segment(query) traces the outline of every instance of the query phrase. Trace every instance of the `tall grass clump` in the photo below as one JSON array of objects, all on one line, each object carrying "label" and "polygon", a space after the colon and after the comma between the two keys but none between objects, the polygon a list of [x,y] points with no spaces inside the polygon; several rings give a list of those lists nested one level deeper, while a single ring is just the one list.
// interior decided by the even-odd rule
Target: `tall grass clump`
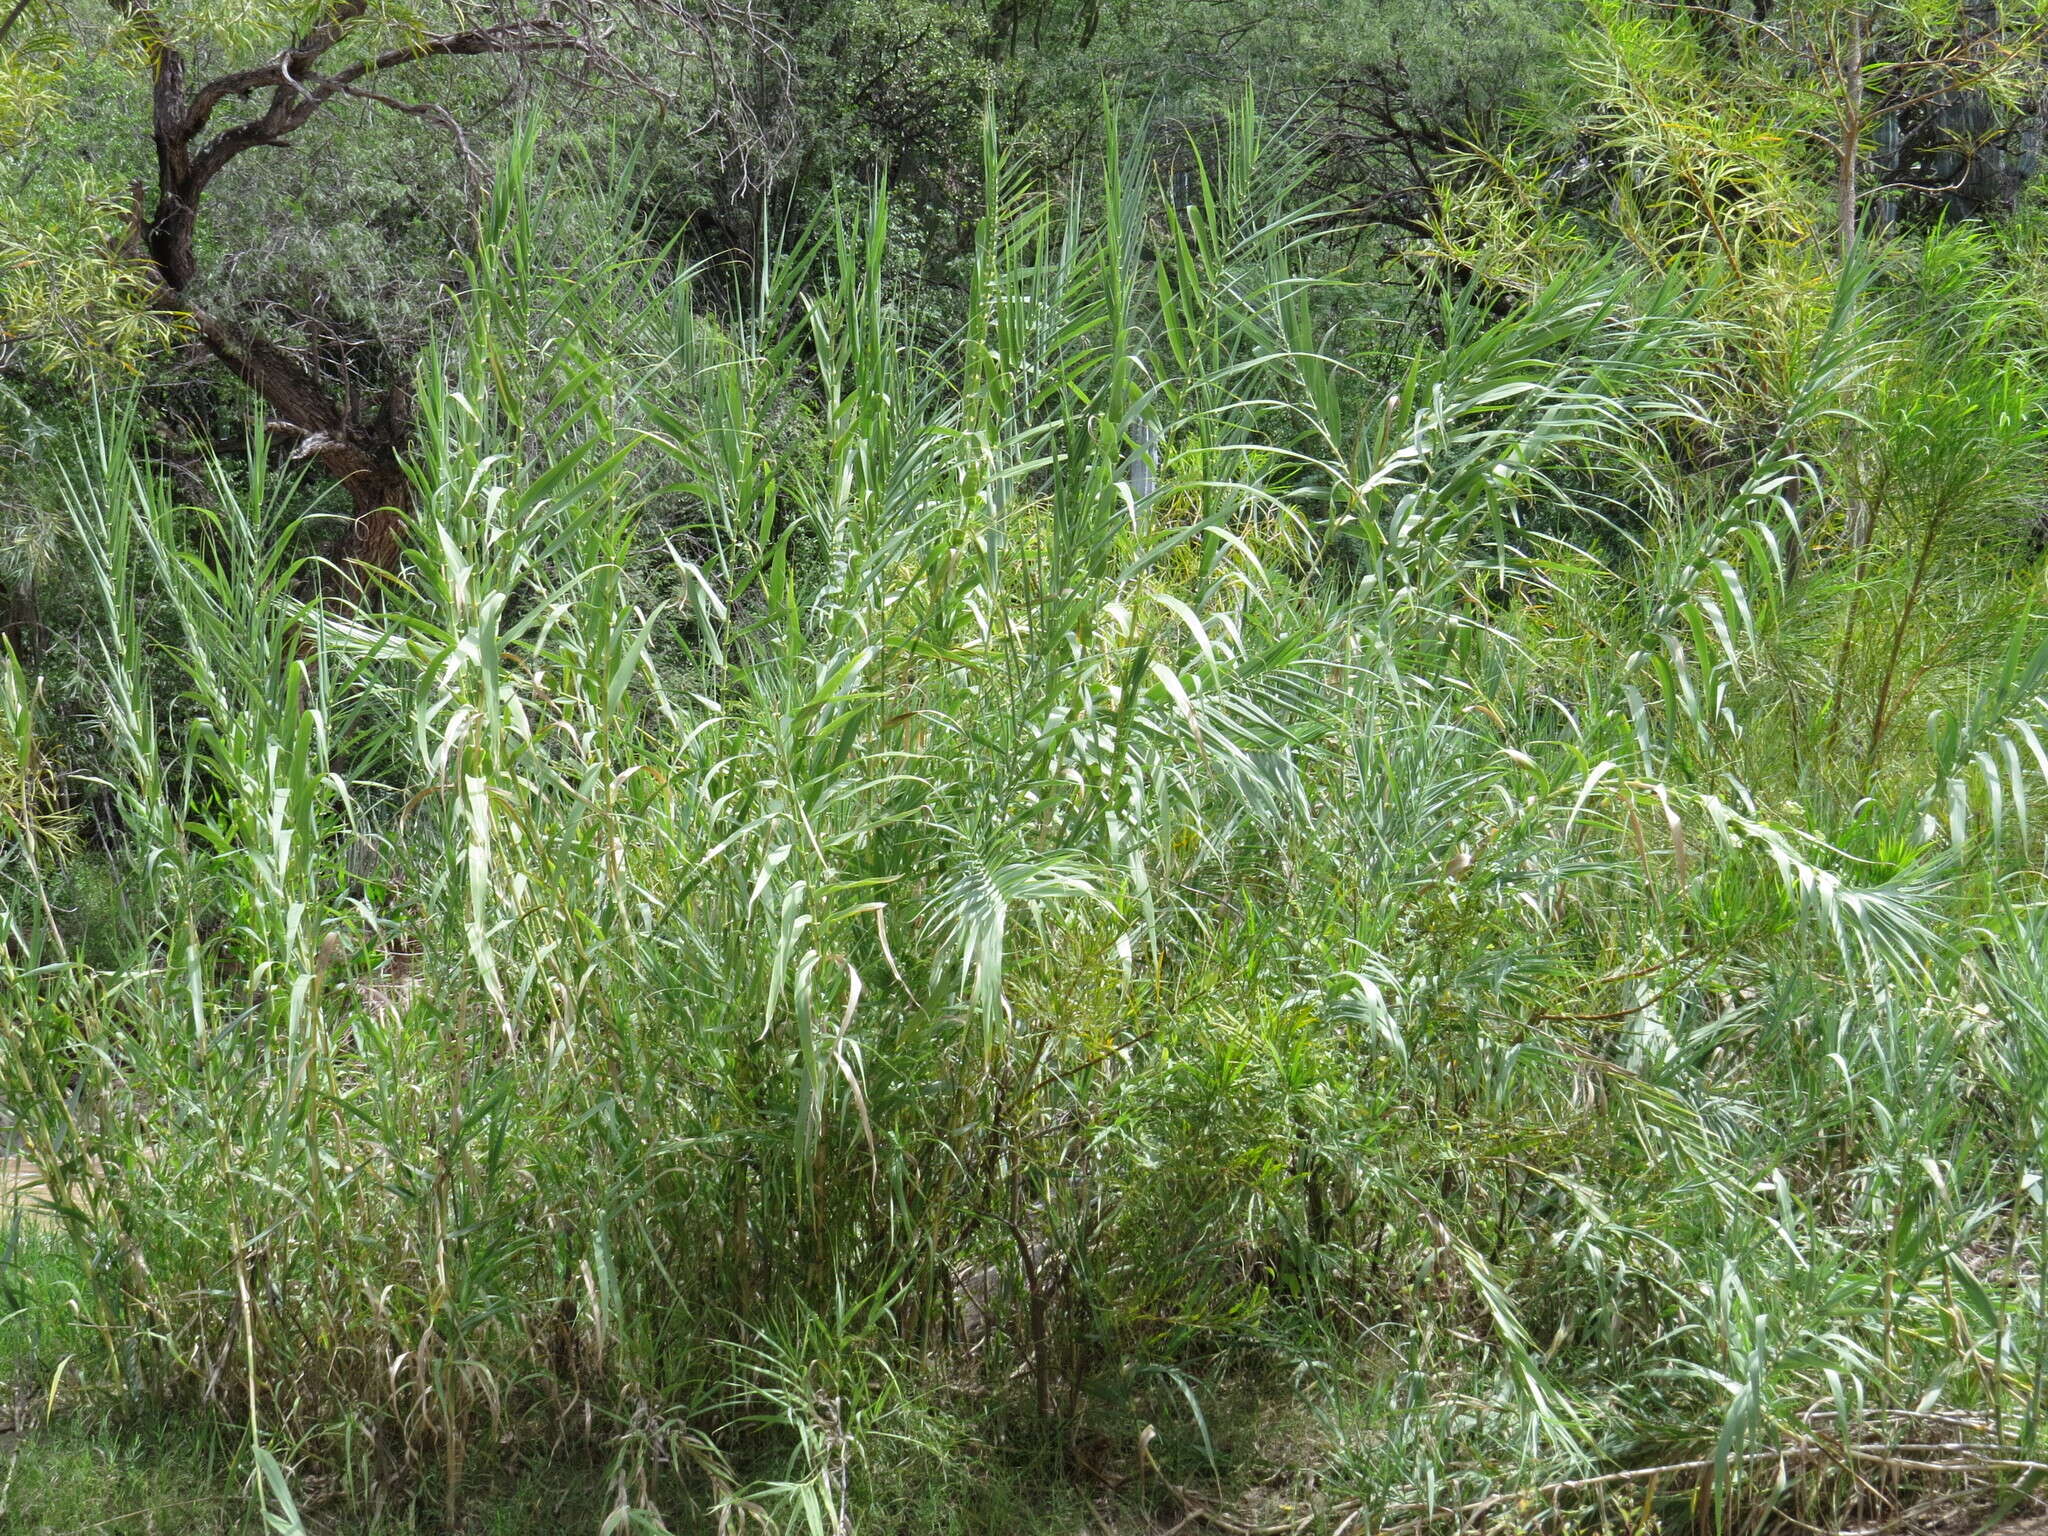
[{"label": "tall grass clump", "polygon": [[[1914,1488],[2037,1473],[2044,1020],[2036,876],[2045,653],[2008,641],[2032,578],[1987,564],[1971,467],[2018,452],[2041,386],[2020,362],[1928,380],[1922,308],[1902,302],[1882,335],[1788,337],[1781,393],[1724,418],[1723,330],[1673,283],[1581,266],[1509,304],[1475,286],[1389,312],[1327,254],[1289,157],[1243,116],[1179,207],[1161,205],[1142,136],[1125,135],[1095,185],[1048,196],[992,157],[961,324],[945,336],[911,325],[890,295],[888,197],[854,200],[739,284],[615,253],[549,248],[530,213],[540,173],[515,154],[487,207],[462,329],[421,376],[418,512],[403,569],[360,604],[320,595],[300,491],[254,456],[191,498],[150,467],[116,405],[70,472],[93,746],[58,768],[32,678],[0,677],[1,1085],[62,1265],[6,1268],[50,1393],[162,1401],[241,1425],[274,1523],[321,1495],[423,1500],[456,1524],[468,1489],[509,1461],[576,1456],[611,1469],[618,1528],[997,1529],[996,1485],[1109,1489],[1135,1509],[1273,1530],[1429,1523],[1539,1486],[1560,1521],[1619,1507],[1725,1519],[1847,1517]],[[1819,450],[1883,388],[1943,402],[1876,413],[1867,537],[1828,521],[1848,494]],[[1249,1514],[1226,1506],[1286,1466]]]}]

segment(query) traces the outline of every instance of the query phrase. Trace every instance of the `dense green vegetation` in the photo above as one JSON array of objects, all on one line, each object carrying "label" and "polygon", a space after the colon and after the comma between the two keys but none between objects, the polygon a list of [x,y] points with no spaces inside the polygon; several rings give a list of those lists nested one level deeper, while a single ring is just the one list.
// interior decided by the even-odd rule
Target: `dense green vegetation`
[{"label": "dense green vegetation", "polygon": [[[2048,241],[2033,180],[2048,64],[2038,18],[2016,5],[1232,4],[815,4],[693,12],[690,51],[638,31],[675,12],[16,7],[0,30],[0,375],[7,594],[0,683],[0,1530],[1220,1533],[1977,1528],[2031,1503],[2048,1463],[2048,1159],[2047,628]],[[332,91],[326,193],[260,134],[181,234],[104,195],[191,123],[160,108],[171,42],[197,79],[262,75],[250,112],[291,111],[397,36],[426,113]],[[374,448],[404,475],[387,500],[347,466]],[[326,200],[374,183],[411,212]],[[285,384],[334,418],[275,418]]]}]

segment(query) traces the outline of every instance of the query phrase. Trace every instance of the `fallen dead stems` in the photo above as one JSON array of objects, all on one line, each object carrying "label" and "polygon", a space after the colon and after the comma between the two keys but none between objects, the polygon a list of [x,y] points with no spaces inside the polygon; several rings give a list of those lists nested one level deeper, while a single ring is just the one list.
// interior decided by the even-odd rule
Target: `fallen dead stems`
[{"label": "fallen dead stems", "polygon": [[1882,1471],[1916,1475],[2048,1477],[2048,1462],[2000,1453],[2005,1449],[1962,1440],[1842,1444],[1824,1439],[1718,1459],[1707,1457],[1579,1477],[1493,1494],[1458,1505],[1401,1504],[1382,1511],[1383,1524],[1364,1526],[1371,1506],[1359,1499],[1266,1522],[1236,1518],[1178,1484],[1167,1485],[1186,1513],[1164,1536],[1198,1523],[1237,1536],[1301,1536],[1320,1522],[1334,1520],[1329,1536],[1347,1536],[1370,1529],[1374,1536],[1413,1536],[1441,1525],[1459,1529],[1499,1509],[1554,1504],[1571,1495],[1673,1479],[1712,1477],[1721,1472],[1777,1465],[1787,1468],[1832,1462],[1857,1472]]}]

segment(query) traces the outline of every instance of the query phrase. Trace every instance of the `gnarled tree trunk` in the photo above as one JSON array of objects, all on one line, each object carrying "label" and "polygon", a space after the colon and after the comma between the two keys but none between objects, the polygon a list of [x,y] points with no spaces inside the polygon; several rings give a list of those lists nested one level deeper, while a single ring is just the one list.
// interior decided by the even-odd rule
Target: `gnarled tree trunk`
[{"label": "gnarled tree trunk", "polygon": [[286,351],[170,294],[164,303],[188,320],[211,353],[262,399],[272,414],[269,430],[294,441],[294,458],[315,458],[349,497],[353,520],[328,551],[351,586],[360,587],[368,573],[394,569],[413,497],[400,458],[410,436],[410,395],[402,384],[391,388],[373,416],[365,417],[340,407],[312,373]]},{"label": "gnarled tree trunk", "polygon": [[338,477],[351,499],[353,523],[336,545],[333,554],[348,580],[357,585],[366,573],[393,570],[398,563],[401,541],[412,506],[410,483],[394,456],[389,462]]},{"label": "gnarled tree trunk", "polygon": [[[353,511],[352,524],[331,550],[349,583],[360,588],[367,573],[395,565],[412,494],[399,457],[409,437],[409,398],[403,384],[391,390],[371,415],[338,402],[315,374],[282,348],[207,311],[191,294],[199,273],[196,232],[203,197],[221,171],[250,149],[284,147],[328,102],[345,97],[365,98],[417,115],[449,117],[439,106],[402,103],[368,87],[375,81],[424,59],[538,52],[582,46],[578,36],[552,16],[514,16],[479,26],[420,38],[332,66],[334,50],[370,9],[371,0],[324,0],[303,32],[271,60],[195,85],[188,80],[187,59],[148,0],[110,0],[150,52],[152,127],[157,173],[153,199],[137,184],[129,252],[153,275],[158,306],[190,323],[209,351],[266,403],[272,431],[294,440],[294,457],[316,459],[346,491]],[[263,103],[223,130],[210,128],[217,111],[255,97]]]}]

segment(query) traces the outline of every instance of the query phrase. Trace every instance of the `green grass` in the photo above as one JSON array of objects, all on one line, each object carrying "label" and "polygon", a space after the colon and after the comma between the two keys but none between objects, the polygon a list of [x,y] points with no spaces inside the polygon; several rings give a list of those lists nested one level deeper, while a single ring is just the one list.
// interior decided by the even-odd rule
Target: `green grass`
[{"label": "green grass", "polygon": [[262,1529],[260,1516],[233,1489],[235,1478],[226,1463],[190,1453],[189,1430],[125,1435],[106,1430],[48,1429],[9,1435],[0,1444],[0,1518],[28,1536],[69,1536],[94,1529],[122,1536],[190,1531],[201,1536],[237,1536]]},{"label": "green grass", "polygon": [[[993,164],[962,328],[916,332],[890,303],[886,198],[800,240],[719,323],[693,280],[631,255],[543,246],[523,162],[499,178],[460,335],[422,378],[414,548],[373,603],[310,597],[304,499],[255,455],[194,505],[152,472],[114,406],[68,482],[76,561],[69,653],[95,708],[60,721],[16,663],[0,674],[10,941],[0,959],[0,1095],[49,1181],[46,1262],[10,1261],[21,1377],[60,1405],[30,1471],[106,1456],[117,1515],[126,1462],[89,1429],[150,1406],[210,1448],[191,1468],[283,1533],[385,1506],[429,1529],[531,1519],[554,1468],[590,1469],[598,1497],[544,1518],[563,1529],[990,1532],[1118,1522],[1350,1530],[1514,1518],[1694,1528],[1869,1521],[1941,1492],[2025,1487],[2040,1469],[2042,1108],[2048,1089],[2048,923],[2039,892],[2047,676],[2038,575],[2011,552],[2035,487],[2041,379],[1982,313],[1991,254],[1951,235],[1888,271],[1850,273],[1759,359],[1675,282],[1592,266],[1504,309],[1478,289],[1399,311],[1314,240],[1291,160],[1246,115],[1190,208],[1160,209],[1139,150],[1119,150],[1086,196],[1048,198]],[[1833,453],[1853,422],[1864,492],[1853,539]]]},{"label": "green grass", "polygon": [[[0,1441],[0,1519],[21,1536],[78,1536],[94,1530],[114,1536],[263,1536],[267,1529],[262,1507],[247,1485],[247,1469],[235,1453],[233,1438],[181,1419],[155,1421],[142,1427],[62,1422]],[[600,1468],[558,1465],[499,1475],[475,1491],[465,1512],[464,1531],[474,1536],[538,1536],[567,1529],[596,1530],[616,1504]],[[334,1536],[391,1536],[439,1527],[436,1513],[419,1513],[402,1499],[384,1513],[321,1502],[317,1482],[300,1496],[309,1528]]]},{"label": "green grass", "polygon": [[[81,1536],[88,1531],[120,1536],[267,1536],[264,1514],[229,1438],[180,1418],[134,1427],[69,1421],[0,1439],[0,1519],[21,1536]],[[985,1468],[947,1482],[893,1488],[867,1518],[876,1528],[976,1536],[1030,1536],[1088,1528],[1138,1532],[1177,1508],[1163,1490],[1134,1489],[1123,1497],[1082,1493],[1068,1480]],[[596,1531],[618,1507],[615,1487],[602,1469],[572,1462],[499,1472],[468,1493],[460,1529],[468,1536],[551,1536],[565,1530]],[[321,1501],[317,1480],[300,1500],[308,1529],[330,1536],[397,1536],[445,1530],[438,1508],[400,1499],[381,1513],[338,1499]],[[672,1528],[682,1532],[713,1531],[713,1522],[681,1519]]]}]

